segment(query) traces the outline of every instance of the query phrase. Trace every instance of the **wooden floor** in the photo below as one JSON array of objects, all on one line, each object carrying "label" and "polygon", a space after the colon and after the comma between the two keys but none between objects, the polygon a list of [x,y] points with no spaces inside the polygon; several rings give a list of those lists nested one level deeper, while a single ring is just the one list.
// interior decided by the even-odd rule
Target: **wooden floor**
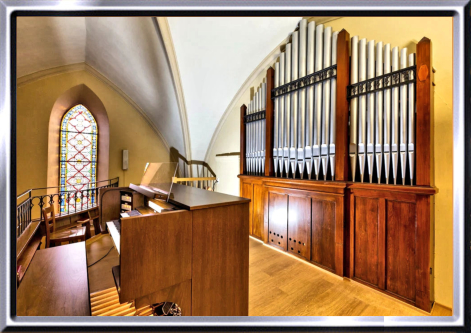
[{"label": "wooden floor", "polygon": [[[250,243],[249,292],[249,316],[293,316],[297,315],[306,316],[421,316],[429,314],[349,279],[344,279],[284,253],[251,238]],[[114,287],[114,283],[110,268],[119,264],[119,258],[116,249],[112,249],[107,257],[88,269],[90,292],[93,293]],[[88,265],[103,257],[113,245],[113,241],[109,235],[100,235],[86,241]],[[431,312],[433,316],[451,316],[451,310],[436,304]]]}]

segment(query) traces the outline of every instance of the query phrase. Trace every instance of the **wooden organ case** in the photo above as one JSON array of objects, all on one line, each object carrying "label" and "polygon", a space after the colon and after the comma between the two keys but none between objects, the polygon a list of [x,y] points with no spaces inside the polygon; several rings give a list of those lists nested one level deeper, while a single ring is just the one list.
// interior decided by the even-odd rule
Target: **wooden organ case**
[{"label": "wooden organ case", "polygon": [[334,273],[354,280],[381,291],[426,311],[430,311],[433,299],[431,284],[433,235],[433,199],[438,190],[434,187],[433,166],[433,103],[431,41],[424,37],[416,46],[416,54],[407,55],[406,50],[399,50],[381,42],[352,39],[346,29],[332,34],[330,28],[302,20],[273,67],[268,68],[266,78],[247,106],[241,105],[240,132],[240,196],[251,199],[249,230],[250,235],[268,244]]}]

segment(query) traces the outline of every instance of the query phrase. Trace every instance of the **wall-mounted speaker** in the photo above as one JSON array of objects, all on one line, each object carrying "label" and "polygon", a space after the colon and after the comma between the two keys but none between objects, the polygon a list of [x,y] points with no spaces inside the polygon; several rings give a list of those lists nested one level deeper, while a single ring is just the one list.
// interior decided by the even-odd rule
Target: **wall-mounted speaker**
[{"label": "wall-mounted speaker", "polygon": [[128,150],[124,150],[122,151],[123,153],[123,167],[122,165],[123,170],[127,170],[128,168]]}]

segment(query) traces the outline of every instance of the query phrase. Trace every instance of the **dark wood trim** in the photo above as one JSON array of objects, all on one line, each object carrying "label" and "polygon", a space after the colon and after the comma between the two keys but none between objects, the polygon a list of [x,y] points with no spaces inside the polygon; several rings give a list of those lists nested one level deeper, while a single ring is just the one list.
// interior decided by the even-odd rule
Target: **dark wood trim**
[{"label": "dark wood trim", "polygon": [[225,153],[217,154],[214,156],[218,157],[233,156],[240,156],[240,152],[231,152],[229,153]]},{"label": "dark wood trim", "polygon": [[266,116],[265,125],[266,126],[265,133],[265,176],[274,176],[273,155],[273,149],[274,141],[273,143],[274,127],[274,104],[271,95],[272,90],[274,87],[274,70],[271,66],[267,71],[266,82],[266,107],[265,118]]},{"label": "dark wood trim", "polygon": [[245,174],[247,173],[246,164],[246,128],[244,120],[246,113],[247,108],[245,104],[243,104],[240,109],[240,174]]},{"label": "dark wood trim", "polygon": [[332,193],[343,194],[346,187],[347,186],[345,182],[325,181],[306,180],[296,179],[292,179],[273,177],[250,176],[244,175],[237,176],[243,181],[262,183],[266,186],[273,186],[294,189],[307,190],[312,191]]},{"label": "dark wood trim", "polygon": [[417,57],[416,112],[416,184],[426,186],[434,186],[434,172],[433,168],[434,162],[434,155],[433,142],[434,138],[433,113],[433,91],[431,75],[432,75],[432,41],[425,36],[417,45]]},{"label": "dark wood trim", "polygon": [[431,312],[430,277],[431,258],[430,247],[430,232],[432,211],[431,196],[418,196],[417,200],[416,231],[416,300],[416,306],[428,312]]},{"label": "dark wood trim", "polygon": [[438,193],[438,189],[436,187],[424,186],[395,185],[377,184],[353,182],[348,182],[347,187],[352,190],[364,189],[366,190],[383,191],[403,193],[419,194],[428,195],[433,195]]},{"label": "dark wood trim", "polygon": [[380,198],[378,204],[378,217],[379,215],[378,224],[378,287],[383,290],[386,289],[386,248],[387,244],[386,231],[386,198]]},{"label": "dark wood trim", "polygon": [[337,47],[337,68],[336,91],[336,134],[335,157],[335,180],[340,181],[347,181],[348,179],[349,168],[348,163],[348,148],[349,128],[348,124],[349,120],[349,103],[347,99],[347,87],[350,83],[350,34],[344,29],[338,34]]}]

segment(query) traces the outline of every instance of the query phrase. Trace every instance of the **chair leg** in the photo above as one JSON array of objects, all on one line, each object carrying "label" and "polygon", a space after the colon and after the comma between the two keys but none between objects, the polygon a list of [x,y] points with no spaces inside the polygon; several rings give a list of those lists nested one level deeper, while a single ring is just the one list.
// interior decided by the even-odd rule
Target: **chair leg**
[{"label": "chair leg", "polygon": [[85,235],[86,239],[92,238],[91,237],[90,222],[86,223],[86,230]]}]

